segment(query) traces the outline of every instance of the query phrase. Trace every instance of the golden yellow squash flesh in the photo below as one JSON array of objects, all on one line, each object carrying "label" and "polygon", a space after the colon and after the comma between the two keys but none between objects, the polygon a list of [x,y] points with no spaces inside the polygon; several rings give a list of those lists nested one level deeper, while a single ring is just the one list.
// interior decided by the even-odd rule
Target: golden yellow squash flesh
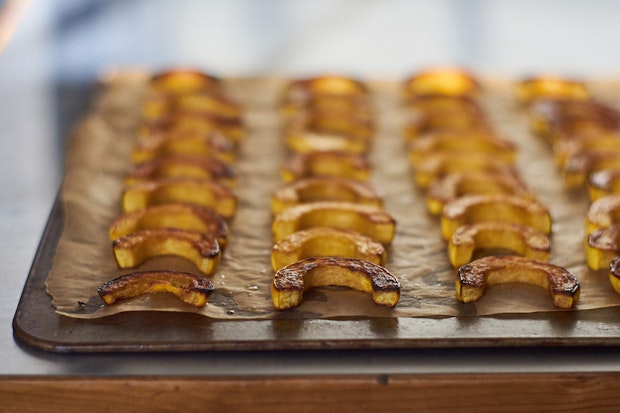
[{"label": "golden yellow squash flesh", "polygon": [[222,161],[228,164],[235,162],[237,148],[235,144],[229,141],[224,135],[217,131],[193,131],[169,132],[156,130],[145,137],[139,137],[136,142],[131,155],[133,163],[137,165],[160,157],[177,155],[211,157]]},{"label": "golden yellow squash flesh", "polygon": [[274,241],[278,241],[300,230],[315,227],[329,227],[354,230],[383,244],[390,244],[395,234],[396,223],[394,218],[387,212],[377,207],[344,202],[336,202],[324,201],[298,205],[285,210],[274,218],[272,228]]},{"label": "golden yellow squash flesh", "polygon": [[441,232],[444,239],[449,240],[452,235],[462,225],[485,221],[494,221],[509,222],[530,227],[546,234],[550,234],[552,222],[549,210],[545,206],[534,200],[510,195],[499,194],[495,195],[469,195],[458,198],[445,205],[441,215]]},{"label": "golden yellow squash flesh", "polygon": [[423,189],[427,188],[436,180],[448,174],[469,171],[486,171],[496,173],[512,173],[509,171],[514,171],[513,163],[486,153],[473,150],[465,150],[453,153],[445,152],[431,153],[417,164],[412,166],[415,181],[418,186]]},{"label": "golden yellow squash flesh", "polygon": [[159,229],[140,230],[114,240],[113,245],[114,256],[120,268],[133,268],[154,257],[172,255],[184,258],[191,262],[205,275],[212,275],[217,268],[220,260],[221,252],[217,239],[200,232],[168,228],[157,228]]},{"label": "golden yellow squash flesh", "polygon": [[494,135],[475,132],[437,132],[424,135],[409,144],[409,159],[412,165],[417,165],[433,153],[446,153],[453,154],[465,151],[473,151],[481,153],[485,153],[509,163],[513,163],[516,155],[516,148],[514,144],[509,141],[495,137]]},{"label": "golden yellow squash flesh", "polygon": [[589,94],[585,85],[582,81],[551,76],[542,76],[538,77],[531,77],[523,80],[517,84],[515,92],[518,100],[525,104],[540,99],[554,99],[577,100],[584,100],[588,98]]},{"label": "golden yellow squash flesh", "polygon": [[272,193],[272,213],[277,214],[288,208],[299,204],[320,201],[342,201],[376,206],[379,207],[383,204],[383,197],[376,192],[369,184],[345,177],[310,177],[308,178],[303,178],[282,186]]},{"label": "golden yellow squash flesh", "polygon": [[181,203],[194,204],[210,208],[226,219],[234,217],[237,207],[237,197],[231,188],[213,181],[195,178],[177,177],[173,178],[164,178],[157,180],[145,182],[140,182],[125,188],[122,197],[123,211],[129,212],[146,208],[150,206],[174,203]]},{"label": "golden yellow squash flesh", "polygon": [[195,307],[203,307],[214,289],[212,282],[205,277],[185,272],[161,270],[163,271],[142,271],[126,274],[105,283],[98,288],[99,295],[107,305],[112,305],[119,301],[133,298],[150,293],[171,293],[182,301]]},{"label": "golden yellow squash flesh", "polygon": [[228,226],[222,217],[210,209],[195,205],[177,204],[165,204],[151,207],[122,214],[113,222],[109,229],[109,236],[111,240],[128,235],[137,231],[146,229],[169,228],[183,229],[201,232],[216,238],[221,249],[225,249],[228,238]]},{"label": "golden yellow squash flesh", "polygon": [[585,219],[585,226],[586,236],[597,230],[609,227],[617,223],[620,223],[620,194],[615,195],[609,195],[598,199],[591,204]]},{"label": "golden yellow squash flesh", "polygon": [[314,227],[308,229],[297,231],[275,243],[272,249],[271,258],[272,266],[275,271],[305,258],[324,256],[353,258],[360,259],[380,265],[385,264],[386,252],[382,244],[355,231],[325,227]]},{"label": "golden yellow squash flesh", "polygon": [[615,224],[608,227],[596,230],[588,235],[585,243],[586,255],[586,263],[590,269],[595,270],[608,269],[610,263],[616,256],[620,255],[620,225]]},{"label": "golden yellow squash flesh", "polygon": [[230,187],[234,187],[236,183],[236,172],[232,166],[216,158],[211,157],[188,155],[168,155],[166,156],[159,156],[153,159],[137,165],[129,171],[124,180],[125,185],[129,186],[140,182],[157,180],[166,178],[183,177],[216,181]]},{"label": "golden yellow squash flesh", "polygon": [[507,283],[523,283],[537,286],[547,289],[552,298],[554,306],[564,309],[573,308],[579,299],[580,288],[577,277],[564,268],[548,263],[516,256],[490,256],[479,259],[459,268],[456,284],[456,294],[459,301],[467,303],[480,300],[488,286]]},{"label": "golden yellow squash flesh", "polygon": [[272,287],[272,299],[274,306],[277,310],[284,310],[299,306],[303,299],[303,292],[310,288],[335,285],[348,287],[372,295],[373,300],[376,304],[394,307],[398,302],[400,295],[400,284],[397,278],[384,268],[375,264],[361,260],[337,257],[315,257],[302,260],[281,269],[274,276]]},{"label": "golden yellow squash flesh", "polygon": [[362,181],[368,181],[371,171],[371,166],[369,161],[364,155],[358,154],[354,154],[342,151],[317,151],[319,152],[299,153],[291,156],[282,171],[282,178],[284,182],[290,182],[304,177],[319,176],[331,176],[346,177]]},{"label": "golden yellow squash flesh", "polygon": [[439,215],[446,204],[462,196],[469,195],[494,194],[506,194],[533,199],[534,196],[522,181],[514,174],[512,170],[508,169],[502,173],[495,171],[467,171],[451,173],[433,182],[429,187],[426,196],[426,200],[427,208],[432,215]]},{"label": "golden yellow squash flesh", "polygon": [[447,68],[437,68],[419,72],[412,75],[405,83],[405,96],[410,99],[418,96],[435,95],[458,96],[467,96],[474,97],[478,95],[480,91],[480,86],[477,80],[469,73],[462,69],[446,67]]},{"label": "golden yellow squash flesh", "polygon": [[546,234],[528,227],[506,222],[486,221],[478,223],[465,225],[458,228],[449,240],[448,249],[448,256],[453,267],[457,268],[471,262],[475,251],[486,250],[493,252],[497,250],[509,250],[514,254],[541,261],[548,261],[550,249],[550,240]]}]

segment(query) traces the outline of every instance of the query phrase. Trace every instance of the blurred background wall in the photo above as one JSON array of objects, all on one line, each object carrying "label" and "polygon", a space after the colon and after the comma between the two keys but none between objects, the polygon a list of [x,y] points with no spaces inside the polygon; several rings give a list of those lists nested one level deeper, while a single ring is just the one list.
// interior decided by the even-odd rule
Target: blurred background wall
[{"label": "blurred background wall", "polygon": [[358,73],[365,76],[402,76],[417,67],[442,63],[457,63],[482,71],[520,74],[541,69],[579,74],[613,73],[620,64],[620,53],[613,52],[616,41],[620,37],[620,2],[609,0],[265,0],[175,0],[63,0],[54,3],[53,10],[48,11],[55,32],[54,41],[58,72],[66,76],[83,76],[106,65],[120,63],[162,66],[182,62],[199,65],[222,73],[238,75],[293,74],[330,70]]}]

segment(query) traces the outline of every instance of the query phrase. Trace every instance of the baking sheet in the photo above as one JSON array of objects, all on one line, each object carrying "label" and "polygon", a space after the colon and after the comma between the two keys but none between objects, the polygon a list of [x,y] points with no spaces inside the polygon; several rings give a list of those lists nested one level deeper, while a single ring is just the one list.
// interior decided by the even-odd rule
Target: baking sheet
[{"label": "baking sheet", "polygon": [[[397,82],[372,82],[371,86],[380,103],[380,131],[372,158],[376,166],[372,184],[386,192],[386,210],[394,214],[399,224],[396,238],[389,251],[388,268],[400,277],[403,287],[403,298],[395,310],[373,306],[367,296],[351,291],[326,289],[307,295],[302,309],[279,313],[269,309],[268,286],[272,275],[269,265],[269,192],[278,185],[278,170],[285,155],[279,134],[275,98],[282,81],[245,79],[230,82],[230,91],[250,108],[248,120],[250,133],[238,165],[242,177],[239,187],[260,191],[261,197],[242,197],[240,213],[233,226],[229,251],[214,279],[223,297],[243,297],[247,302],[264,304],[240,308],[237,299],[232,300],[234,309],[225,304],[203,317],[185,313],[188,309],[162,297],[134,302],[120,314],[110,317],[91,292],[83,296],[71,294],[65,305],[51,289],[59,316],[45,299],[46,316],[78,325],[77,331],[90,331],[90,336],[78,333],[79,341],[61,346],[24,327],[23,319],[28,317],[21,304],[15,319],[16,331],[30,343],[53,349],[113,349],[132,350],[130,328],[136,322],[147,325],[169,319],[183,326],[182,331],[173,330],[175,340],[166,332],[151,332],[140,338],[141,347],[152,349],[267,348],[280,347],[303,348],[355,346],[388,347],[431,345],[523,345],[544,343],[548,340],[563,344],[612,344],[617,336],[615,326],[603,329],[575,322],[599,313],[615,322],[613,308],[619,301],[600,276],[585,269],[582,257],[582,220],[588,204],[583,194],[570,194],[564,191],[545,144],[529,134],[524,113],[514,106],[507,82],[488,83],[486,104],[499,130],[520,147],[519,167],[526,181],[552,211],[554,222],[552,262],[564,265],[580,277],[583,290],[577,311],[556,312],[545,292],[527,286],[509,285],[496,287],[477,304],[458,304],[454,298],[454,274],[445,257],[445,246],[440,239],[438,222],[426,214],[422,194],[414,186],[403,154]],[[80,176],[101,186],[92,192],[96,200],[118,214],[118,172],[127,166],[121,161],[115,166],[112,157],[99,167],[93,168],[93,162],[101,153],[89,140],[78,138],[70,156],[68,173],[56,209],[62,215],[50,217],[50,230],[41,247],[49,265],[46,269],[33,264],[33,284],[51,282],[41,273],[58,267],[59,250],[69,221],[75,214],[82,229],[94,225],[87,233],[100,233],[102,224],[93,224],[90,217],[67,212],[67,185],[72,185],[71,171],[80,170]],[[126,163],[129,145],[122,145],[117,133],[132,122],[108,100],[97,105],[117,127],[109,150]],[[253,281],[232,285],[231,276],[236,271],[264,278],[260,284]],[[224,334],[200,339],[196,336],[206,327],[226,326]],[[83,268],[94,267],[92,255],[73,252]],[[133,104],[130,97],[107,96],[109,100]],[[100,334],[110,333],[110,328],[118,330],[103,343]],[[183,311],[179,314],[167,314],[153,309]],[[570,327],[557,330],[555,324],[559,320]],[[96,320],[79,320],[67,317],[89,318],[107,316]],[[496,320],[512,320],[500,328]],[[305,332],[308,324],[314,328],[300,336],[297,328]],[[78,237],[76,246],[90,245]],[[26,286],[22,302],[27,299],[29,282]],[[96,288],[100,280],[87,281]],[[110,136],[101,136],[103,142],[110,142]],[[116,198],[101,195],[116,192]],[[216,306],[226,300],[215,299]],[[107,272],[100,277],[113,278]],[[595,330],[583,330],[584,325]]]}]

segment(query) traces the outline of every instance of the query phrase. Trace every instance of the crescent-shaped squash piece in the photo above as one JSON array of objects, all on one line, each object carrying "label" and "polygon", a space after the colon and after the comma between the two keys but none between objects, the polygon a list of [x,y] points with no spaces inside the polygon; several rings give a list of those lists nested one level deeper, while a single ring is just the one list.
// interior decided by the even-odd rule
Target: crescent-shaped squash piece
[{"label": "crescent-shaped squash piece", "polygon": [[441,232],[444,239],[448,241],[458,227],[467,224],[485,221],[493,221],[510,222],[530,227],[547,234],[551,232],[552,223],[550,213],[546,207],[535,200],[504,194],[494,195],[469,195],[458,198],[447,204],[444,208],[441,215]]},{"label": "crescent-shaped squash piece", "polygon": [[228,226],[222,217],[210,209],[195,205],[177,204],[169,204],[165,205],[159,205],[140,210],[138,210],[120,215],[111,225],[109,231],[109,236],[111,240],[128,235],[139,230],[162,228],[172,228],[183,229],[201,232],[216,238],[221,249],[225,249],[228,238]]},{"label": "crescent-shaped squash piece", "polygon": [[322,256],[343,257],[361,259],[380,265],[385,264],[386,252],[382,244],[355,231],[325,227],[315,227],[298,231],[282,239],[274,244],[271,255],[272,267],[276,271],[286,266],[305,258]]},{"label": "crescent-shaped squash piece", "polygon": [[376,192],[372,187],[366,183],[358,181],[354,179],[343,177],[310,177],[300,179],[279,188],[272,193],[272,213],[277,214],[288,208],[299,204],[320,201],[341,201],[381,207],[383,202],[383,197]]},{"label": "crescent-shaped squash piece", "polygon": [[275,309],[282,310],[296,307],[301,304],[304,291],[310,288],[334,285],[347,287],[371,294],[374,302],[378,304],[393,307],[397,304],[400,296],[400,284],[397,278],[383,267],[366,261],[339,257],[315,257],[302,260],[283,268],[276,272],[272,285],[272,298]]},{"label": "crescent-shaped squash piece", "polygon": [[184,302],[196,307],[203,307],[214,289],[212,282],[206,277],[184,272],[176,271],[140,271],[121,276],[105,283],[98,288],[98,292],[100,296],[106,304],[111,305],[121,300],[133,298],[150,293],[159,293],[163,292],[173,294]]},{"label": "crescent-shaped squash piece", "polygon": [[329,227],[354,230],[384,244],[390,244],[395,234],[396,223],[394,218],[388,213],[382,209],[377,207],[346,202],[336,202],[324,201],[298,205],[285,210],[274,218],[272,226],[274,241],[278,241],[300,230],[315,227]]},{"label": "crescent-shaped squash piece", "polygon": [[564,268],[548,263],[517,256],[489,256],[477,260],[459,268],[456,284],[456,291],[457,299],[462,302],[475,302],[482,298],[487,286],[514,282],[534,285],[547,289],[551,296],[556,307],[566,309],[570,309],[578,302],[580,289],[577,277]]},{"label": "crescent-shaped squash piece", "polygon": [[465,225],[458,228],[449,240],[448,249],[448,254],[450,261],[454,268],[460,267],[470,262],[475,251],[483,249],[492,251],[500,249],[509,250],[515,254],[541,261],[548,261],[550,249],[550,240],[546,234],[528,227],[506,222],[486,221],[478,223]]},{"label": "crescent-shaped squash piece", "polygon": [[226,219],[234,217],[237,206],[237,197],[232,189],[216,182],[202,179],[178,177],[176,178],[166,178],[145,182],[140,182],[125,188],[122,198],[123,211],[129,212],[146,208],[150,206],[174,203],[183,203],[194,204],[210,208]]},{"label": "crescent-shaped squash piece", "polygon": [[216,238],[200,232],[168,228],[160,228],[137,231],[125,236],[115,239],[112,244],[115,258],[120,268],[134,268],[151,258],[159,256],[172,255],[184,258],[195,264],[198,269],[205,275],[212,275],[217,268],[220,260],[221,251]]}]

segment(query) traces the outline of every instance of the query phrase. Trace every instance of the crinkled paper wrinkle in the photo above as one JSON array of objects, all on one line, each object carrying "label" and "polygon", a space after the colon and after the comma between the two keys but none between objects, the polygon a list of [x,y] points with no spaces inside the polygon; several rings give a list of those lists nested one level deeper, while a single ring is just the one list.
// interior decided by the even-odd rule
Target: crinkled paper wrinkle
[{"label": "crinkled paper wrinkle", "polygon": [[[529,286],[507,285],[493,287],[479,303],[462,305],[455,300],[455,271],[448,262],[445,243],[441,240],[438,220],[427,215],[423,193],[415,187],[409,168],[401,132],[403,119],[398,100],[398,82],[368,82],[376,98],[378,130],[371,157],[374,167],[371,183],[386,196],[385,209],[397,219],[397,235],[389,248],[386,267],[400,279],[402,289],[400,302],[394,310],[375,305],[367,294],[340,288],[323,288],[306,291],[302,307],[284,312],[276,312],[272,306],[270,289],[273,272],[270,265],[271,231],[270,193],[281,184],[280,169],[287,156],[279,127],[278,92],[285,83],[277,79],[238,79],[226,81],[231,93],[244,107],[248,134],[235,165],[239,174],[238,193],[240,202],[237,216],[231,224],[230,242],[217,271],[211,278],[216,288],[204,309],[193,308],[166,294],[151,294],[110,306],[103,305],[96,289],[106,281],[134,270],[118,270],[113,255],[107,228],[121,212],[122,179],[129,169],[134,127],[137,121],[144,84],[111,85],[102,89],[88,114],[76,128],[67,157],[67,170],[60,197],[64,211],[64,228],[46,284],[58,313],[75,318],[98,318],[125,311],[166,311],[191,312],[218,319],[323,318],[352,317],[435,317],[554,311],[549,294],[542,289]],[[587,207],[585,196],[568,194],[563,188],[547,145],[529,133],[526,113],[514,105],[507,81],[488,81],[484,104],[500,135],[517,143],[519,150],[518,166],[524,179],[550,209],[554,219],[551,262],[566,267],[580,278],[582,293],[578,309],[589,309],[617,305],[618,300],[609,287],[606,275],[587,271],[583,258],[583,220]],[[150,260],[137,269],[174,269],[197,272],[193,265],[179,258],[167,257]]]}]

